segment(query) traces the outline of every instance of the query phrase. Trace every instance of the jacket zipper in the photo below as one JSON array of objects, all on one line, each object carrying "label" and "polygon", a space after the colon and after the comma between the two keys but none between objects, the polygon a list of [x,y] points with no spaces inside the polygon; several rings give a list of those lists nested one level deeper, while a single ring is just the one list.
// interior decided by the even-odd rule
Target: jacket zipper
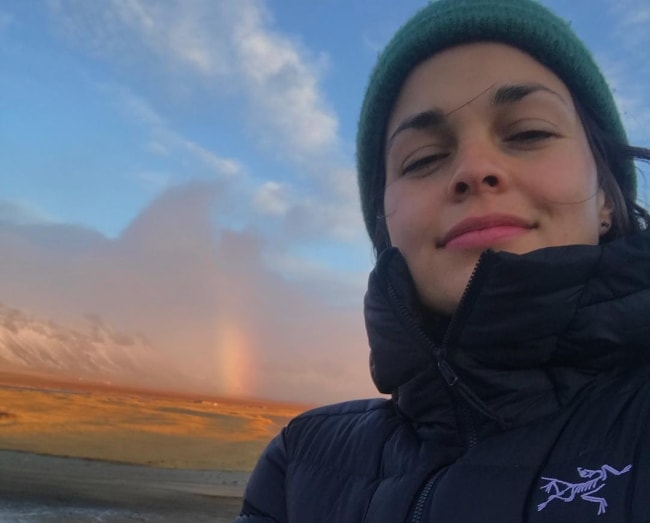
[{"label": "jacket zipper", "polygon": [[[463,327],[458,317],[465,316],[464,311],[469,300],[469,296],[473,296],[477,292],[478,286],[472,284],[479,273],[479,268],[485,265],[482,261],[486,255],[485,251],[480,256],[471,274],[467,285],[460,300],[458,309],[452,318],[445,334],[441,347],[445,352],[452,337],[457,337],[456,331]],[[431,353],[427,350],[437,348],[430,338],[421,330],[419,325],[412,317],[409,310],[402,302],[398,296],[391,282],[387,278],[387,291],[392,303],[398,307],[401,317],[409,323],[411,332],[416,332],[426,353],[435,357],[435,351]],[[438,357],[437,362],[441,373],[449,385],[453,386],[458,378],[453,370],[444,360],[445,354],[442,354],[442,358]],[[445,371],[441,367],[441,363],[446,367]],[[461,328],[456,326],[461,324]]]},{"label": "jacket zipper", "polygon": [[484,271],[485,264],[484,260],[488,253],[484,251],[479,257],[461,297],[457,310],[453,315],[449,324],[442,343],[443,350],[446,350],[452,338],[456,338],[462,326],[461,317],[463,321],[466,316],[466,311],[468,304],[472,302],[471,298],[479,291],[480,287],[475,281],[481,278]]},{"label": "jacket zipper", "polygon": [[[462,327],[461,318],[466,318],[466,310],[471,299],[481,286],[474,283],[484,271],[485,264],[483,261],[486,255],[485,251],[480,256],[471,274],[467,285],[460,300],[458,309],[453,316],[443,339],[442,348],[442,354],[437,355],[437,364],[439,371],[449,387],[456,387],[460,395],[477,410],[492,419],[499,420],[471,390],[461,381],[456,373],[446,360],[446,352],[452,339],[457,337]],[[416,332],[424,348],[437,348],[411,316],[407,307],[401,301],[389,280],[387,289],[392,302],[399,308],[401,315],[411,326],[411,332]],[[420,492],[414,508],[411,523],[421,523],[426,502],[447,469],[446,467],[431,476]],[[460,405],[461,413],[468,431],[467,442],[468,449],[474,447],[477,441],[477,430],[474,418],[466,406]],[[432,355],[436,357],[435,350]]]},{"label": "jacket zipper", "polygon": [[458,395],[465,400],[465,404],[460,404],[459,409],[467,430],[467,445],[469,449],[475,446],[478,439],[476,423],[476,418],[468,407],[469,406],[486,417],[498,423],[501,427],[505,427],[505,422],[491,411],[479,397],[461,380],[446,359],[447,350],[458,337],[468,313],[468,307],[474,302],[474,298],[480,290],[480,284],[489,266],[485,259],[491,255],[489,251],[481,254],[472,272],[459,304],[457,311],[453,316],[444,337],[442,344],[442,355],[438,362],[439,371],[450,387],[456,388]]},{"label": "jacket zipper", "polygon": [[431,476],[421,491],[413,511],[413,515],[411,519],[411,523],[421,523],[424,509],[427,500],[434,490],[434,488],[447,470],[447,467],[438,471]]},{"label": "jacket zipper", "polygon": [[[459,382],[459,377],[445,359],[446,354],[446,350],[452,338],[457,336],[456,332],[462,324],[459,318],[465,316],[466,305],[473,293],[472,289],[477,287],[472,285],[476,278],[479,268],[484,257],[482,253],[473,270],[460,301],[459,306],[450,323],[444,337],[442,345],[443,353],[438,359],[437,364],[439,371],[449,387],[455,387]],[[444,468],[432,475],[422,489],[419,495],[412,514],[411,523],[421,523],[425,506],[428,499],[431,496],[442,476],[448,469]],[[470,413],[467,408],[461,405],[461,410],[465,424],[468,429],[468,437],[467,442],[468,448],[472,448],[476,444],[477,438],[477,431]]]},{"label": "jacket zipper", "polygon": [[[473,301],[474,296],[480,291],[480,285],[476,283],[482,279],[487,267],[484,259],[490,255],[489,251],[481,254],[471,274],[456,311],[451,320],[441,346],[441,351],[436,351],[436,346],[433,342],[420,328],[419,324],[413,319],[408,308],[402,303],[390,281],[387,281],[387,290],[392,303],[398,307],[401,316],[411,327],[410,331],[417,334],[423,349],[437,364],[439,371],[449,387],[454,388],[461,397],[476,410],[488,418],[497,422],[500,426],[504,425],[503,421],[487,408],[483,401],[475,395],[473,391],[462,382],[454,370],[446,360],[447,349],[451,345],[451,341],[457,338],[463,326],[463,322],[467,315],[467,308]],[[468,431],[467,443],[470,448],[477,442],[477,431],[473,417],[466,407],[460,405],[462,416]]]}]

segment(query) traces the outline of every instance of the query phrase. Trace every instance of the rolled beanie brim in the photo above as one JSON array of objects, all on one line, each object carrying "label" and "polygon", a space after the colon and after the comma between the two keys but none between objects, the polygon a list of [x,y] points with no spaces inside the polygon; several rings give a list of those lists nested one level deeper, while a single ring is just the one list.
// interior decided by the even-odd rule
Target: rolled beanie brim
[{"label": "rolled beanie brim", "polygon": [[[622,144],[628,141],[611,90],[589,51],[573,32],[569,24],[535,1],[529,0],[439,0],[423,8],[399,29],[380,56],[370,78],[360,114],[357,137],[357,170],[363,217],[370,237],[374,237],[377,218],[377,210],[372,192],[377,183],[385,184],[384,147],[388,119],[404,82],[412,70],[423,61],[442,50],[464,44],[484,41],[504,43],[520,49],[554,72],[565,84],[576,99],[589,111],[601,128]],[[611,167],[624,195],[635,199],[636,187],[635,167],[631,160]]]}]

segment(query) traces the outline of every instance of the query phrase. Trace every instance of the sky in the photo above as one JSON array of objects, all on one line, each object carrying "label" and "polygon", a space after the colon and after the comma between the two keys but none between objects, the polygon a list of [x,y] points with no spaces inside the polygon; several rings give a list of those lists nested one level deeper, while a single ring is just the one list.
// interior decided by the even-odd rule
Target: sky
[{"label": "sky", "polygon": [[[377,395],[368,373],[368,349],[361,304],[374,257],[359,212],[354,159],[356,124],[367,79],[378,54],[394,32],[425,1],[345,0],[306,2],[295,0],[2,0],[0,8],[0,302],[81,329],[87,314],[94,314],[119,331],[143,334],[159,354],[192,378],[193,387],[223,395],[320,403]],[[650,9],[648,0],[547,0],[542,2],[568,20],[593,52],[612,86],[632,143],[650,147],[650,62],[648,58]],[[640,198],[648,202],[646,186],[641,182]]]}]

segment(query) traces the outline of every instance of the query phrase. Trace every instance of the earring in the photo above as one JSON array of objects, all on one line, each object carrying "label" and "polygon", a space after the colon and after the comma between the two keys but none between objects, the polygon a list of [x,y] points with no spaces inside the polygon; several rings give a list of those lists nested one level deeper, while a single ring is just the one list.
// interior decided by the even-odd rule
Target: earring
[{"label": "earring", "polygon": [[611,226],[610,222],[606,221],[602,221],[600,224],[601,229],[602,229],[605,231],[609,230],[610,226]]}]

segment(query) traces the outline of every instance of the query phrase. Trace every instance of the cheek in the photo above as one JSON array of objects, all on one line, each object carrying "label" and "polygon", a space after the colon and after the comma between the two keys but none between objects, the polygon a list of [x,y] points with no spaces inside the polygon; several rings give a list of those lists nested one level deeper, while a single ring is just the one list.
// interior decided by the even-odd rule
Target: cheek
[{"label": "cheek", "polygon": [[422,195],[422,191],[414,191],[402,184],[387,186],[385,193],[384,204],[386,223],[391,243],[395,247],[399,248],[406,257],[422,241],[427,225],[431,218],[429,214],[433,207]]},{"label": "cheek", "polygon": [[530,193],[547,202],[561,204],[575,204],[585,202],[598,196],[598,183],[596,167],[590,152],[580,151],[580,153],[566,154],[559,154],[552,158],[535,166],[534,174],[525,179]]}]

